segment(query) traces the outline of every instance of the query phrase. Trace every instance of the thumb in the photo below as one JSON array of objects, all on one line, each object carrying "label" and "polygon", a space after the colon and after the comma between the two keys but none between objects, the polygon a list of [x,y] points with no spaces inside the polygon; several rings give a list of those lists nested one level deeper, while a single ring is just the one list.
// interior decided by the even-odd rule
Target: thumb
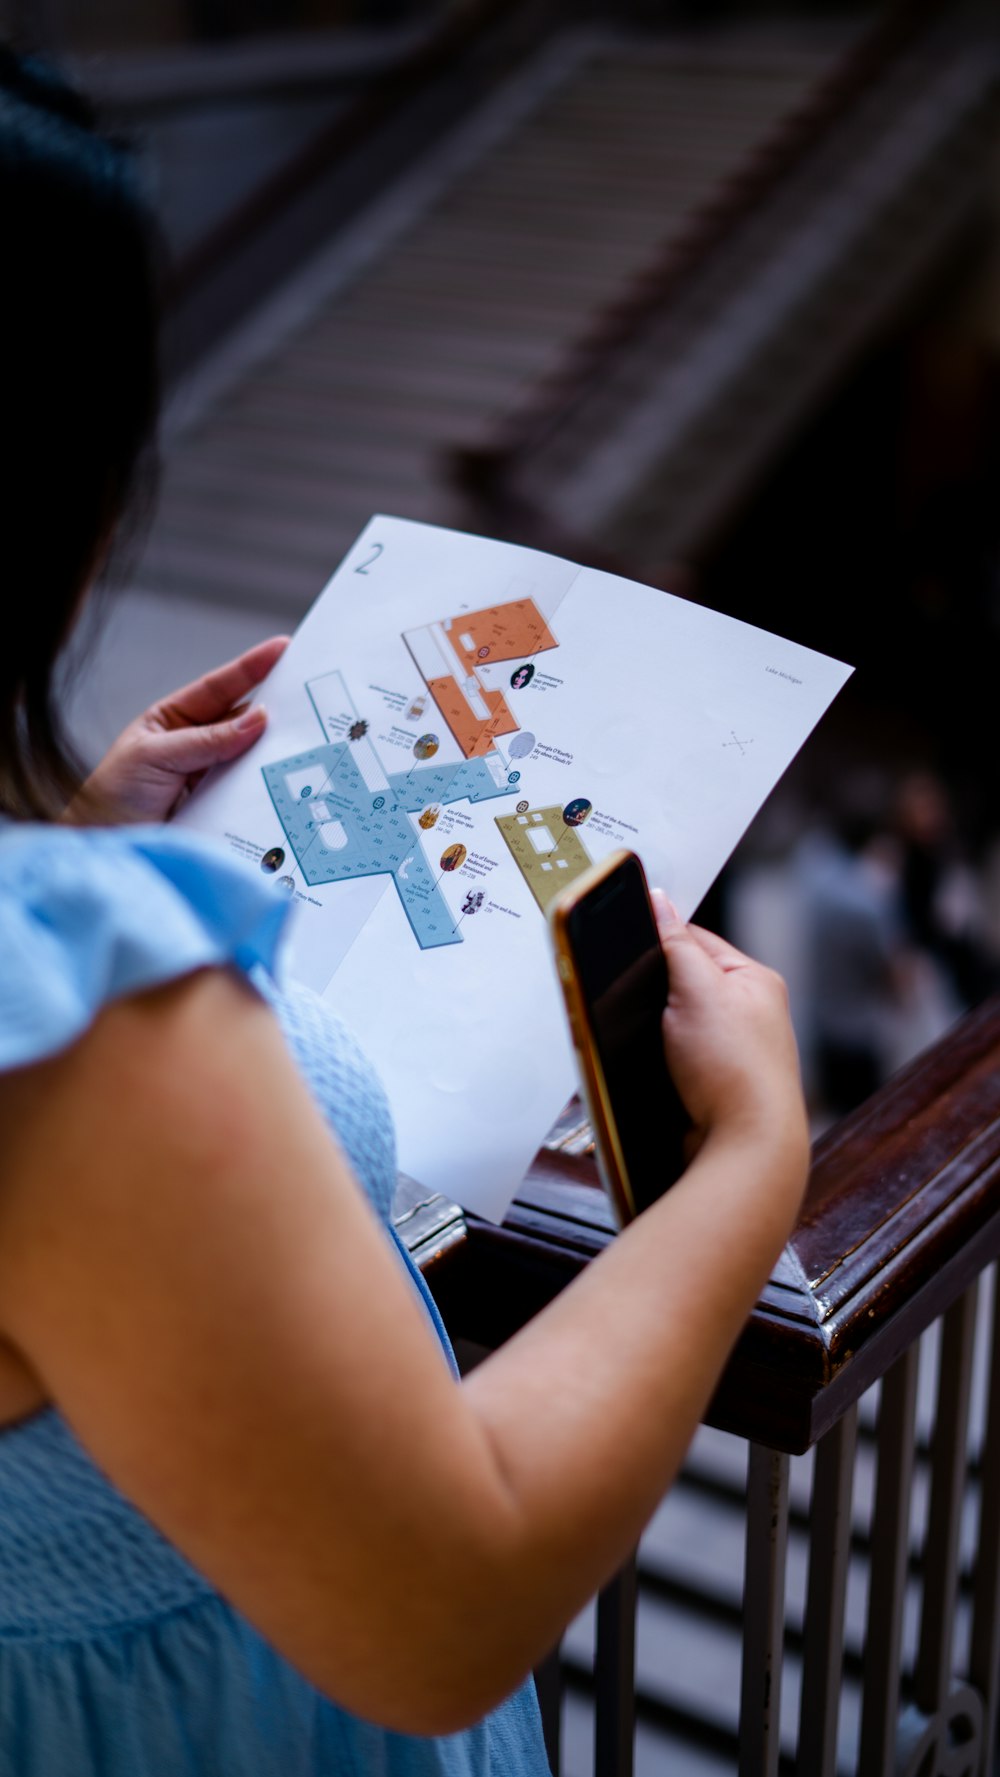
[{"label": "thumb", "polygon": [[674,1007],[699,996],[710,988],[712,978],[717,972],[716,967],[690,927],[682,920],[672,901],[659,889],[654,889],[651,896],[657,921],[657,927],[666,958],[669,982],[669,1005]]},{"label": "thumb", "polygon": [[668,1011],[691,1007],[715,992],[722,977],[720,970],[686,927],[679,923],[675,930],[661,937],[667,964],[669,986],[668,997]]},{"label": "thumb", "polygon": [[250,748],[263,732],[267,722],[267,714],[263,706],[259,704],[225,721],[164,731],[156,736],[156,762],[160,768],[184,775],[203,772],[215,765],[233,760]]},{"label": "thumb", "polygon": [[649,891],[659,934],[664,940],[678,929],[684,930],[684,924],[674,903],[661,887],[654,887]]}]

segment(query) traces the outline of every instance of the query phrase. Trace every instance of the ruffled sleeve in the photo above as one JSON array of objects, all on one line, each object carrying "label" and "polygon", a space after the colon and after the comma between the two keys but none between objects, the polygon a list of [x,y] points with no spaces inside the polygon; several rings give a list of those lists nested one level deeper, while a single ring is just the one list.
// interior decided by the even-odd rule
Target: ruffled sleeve
[{"label": "ruffled sleeve", "polygon": [[292,906],[281,892],[202,838],[156,827],[105,830],[8,826],[0,832],[0,1070],[25,1065],[62,1050],[84,1032],[106,1003],[211,965],[231,965],[246,973],[259,966],[273,976],[277,949]]}]

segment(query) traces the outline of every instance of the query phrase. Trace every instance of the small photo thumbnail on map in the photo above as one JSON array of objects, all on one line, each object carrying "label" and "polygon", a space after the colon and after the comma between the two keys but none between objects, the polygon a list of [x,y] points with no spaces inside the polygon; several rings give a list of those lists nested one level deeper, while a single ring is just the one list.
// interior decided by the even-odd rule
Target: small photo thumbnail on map
[{"label": "small photo thumbnail on map", "polygon": [[260,859],[260,867],[263,872],[271,874],[279,870],[285,861],[285,850],[278,845],[267,850]]},{"label": "small photo thumbnail on map", "polygon": [[586,821],[592,812],[592,803],[585,798],[577,798],[570,801],[563,809],[562,816],[564,823],[571,827],[578,827]]},{"label": "small photo thumbnail on map", "polygon": [[454,843],[445,849],[440,859],[440,866],[443,871],[450,872],[461,868],[467,858],[467,848],[459,843]]},{"label": "small photo thumbnail on map", "polygon": [[434,827],[441,814],[441,804],[427,804],[418,817],[418,824],[421,829],[428,830]]},{"label": "small photo thumbnail on map", "polygon": [[286,874],[277,878],[277,886],[283,889],[286,893],[291,894],[295,891],[295,881],[293,876]]},{"label": "small photo thumbnail on map", "polygon": [[418,760],[428,759],[436,753],[439,747],[439,737],[432,733],[425,733],[418,738],[413,747],[413,752]]},{"label": "small photo thumbnail on map", "polygon": [[524,663],[516,668],[512,674],[509,682],[512,689],[519,689],[527,687],[535,675],[535,666],[531,663]]}]

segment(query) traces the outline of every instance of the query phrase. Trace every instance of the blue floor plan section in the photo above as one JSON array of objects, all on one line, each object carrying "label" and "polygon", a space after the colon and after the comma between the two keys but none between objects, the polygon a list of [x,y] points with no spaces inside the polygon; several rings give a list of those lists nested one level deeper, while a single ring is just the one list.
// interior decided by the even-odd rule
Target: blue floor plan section
[{"label": "blue floor plan section", "polygon": [[[312,887],[383,873],[391,875],[415,936],[422,949],[463,942],[457,924],[438,885],[438,873],[430,869],[409,817],[429,807],[464,800],[478,802],[515,793],[517,786],[497,777],[499,760],[492,771],[486,757],[455,762],[416,764],[409,771],[385,776],[369,742],[323,744],[264,767],[262,774],[276,812],[306,883]],[[369,782],[358,766],[358,753],[365,748]]]}]

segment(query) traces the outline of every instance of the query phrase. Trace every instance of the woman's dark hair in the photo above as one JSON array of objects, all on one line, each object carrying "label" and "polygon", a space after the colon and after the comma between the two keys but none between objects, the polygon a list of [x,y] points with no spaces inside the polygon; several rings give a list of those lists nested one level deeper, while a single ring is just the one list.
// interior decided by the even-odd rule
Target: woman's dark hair
[{"label": "woman's dark hair", "polygon": [[74,785],[78,773],[59,720],[53,688],[55,665],[86,589],[102,561],[152,437],[157,407],[157,254],[136,168],[123,146],[97,129],[89,104],[50,68],[0,47],[0,222],[4,267],[0,283],[0,349],[4,354],[0,455],[4,577],[0,639],[0,810],[17,817],[51,817]]}]

